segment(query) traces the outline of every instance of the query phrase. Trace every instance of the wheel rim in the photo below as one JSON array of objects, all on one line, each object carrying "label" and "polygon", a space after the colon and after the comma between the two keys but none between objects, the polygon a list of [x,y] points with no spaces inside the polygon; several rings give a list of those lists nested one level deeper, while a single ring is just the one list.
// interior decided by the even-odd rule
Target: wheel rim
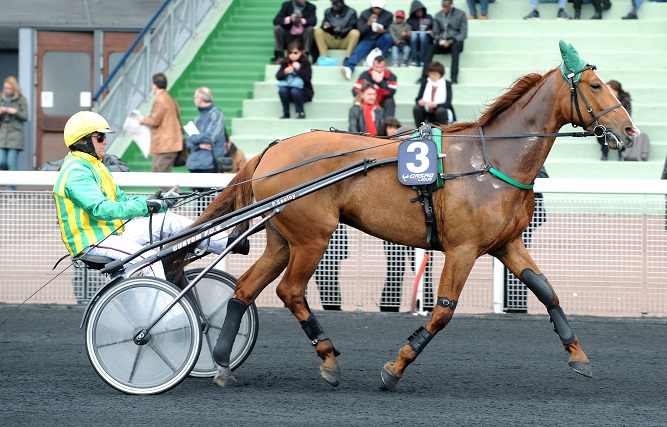
[{"label": "wheel rim", "polygon": [[98,374],[114,388],[129,394],[156,394],[170,389],[187,376],[196,362],[201,344],[201,333],[196,312],[189,301],[182,299],[151,329],[147,342],[142,345],[134,344],[133,339],[137,332],[149,325],[152,321],[178,294],[177,288],[167,282],[152,278],[134,278],[120,283],[101,296],[91,312],[87,326],[87,349],[90,360]]}]

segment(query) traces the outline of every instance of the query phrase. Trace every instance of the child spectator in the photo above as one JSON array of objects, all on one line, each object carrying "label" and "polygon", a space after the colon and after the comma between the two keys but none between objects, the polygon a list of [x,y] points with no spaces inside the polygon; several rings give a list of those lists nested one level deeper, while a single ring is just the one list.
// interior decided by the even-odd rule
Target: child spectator
[{"label": "child spectator", "polygon": [[405,20],[405,13],[402,9],[395,12],[395,21],[388,27],[393,40],[393,44],[391,48],[392,56],[392,64],[394,67],[399,66],[406,66],[409,58],[411,49],[408,43],[410,38],[411,28],[409,24]]},{"label": "child spectator", "polygon": [[412,61],[411,65],[417,67],[423,67],[427,48],[432,43],[433,25],[433,17],[427,13],[426,7],[419,0],[414,0],[411,5],[409,18],[406,20],[411,27],[410,42]]}]

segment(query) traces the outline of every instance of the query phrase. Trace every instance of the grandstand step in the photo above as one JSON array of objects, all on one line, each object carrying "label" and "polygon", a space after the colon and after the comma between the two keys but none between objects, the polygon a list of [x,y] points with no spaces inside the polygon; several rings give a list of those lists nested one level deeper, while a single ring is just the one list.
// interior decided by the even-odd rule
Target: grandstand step
[{"label": "grandstand step", "polygon": [[331,127],[347,130],[348,126],[348,121],[346,117],[336,116],[335,118],[323,119],[280,119],[276,116],[270,118],[264,117],[260,119],[254,118],[233,118],[234,138],[241,136],[252,136],[265,138],[268,140],[290,137],[314,129],[328,129]]}]

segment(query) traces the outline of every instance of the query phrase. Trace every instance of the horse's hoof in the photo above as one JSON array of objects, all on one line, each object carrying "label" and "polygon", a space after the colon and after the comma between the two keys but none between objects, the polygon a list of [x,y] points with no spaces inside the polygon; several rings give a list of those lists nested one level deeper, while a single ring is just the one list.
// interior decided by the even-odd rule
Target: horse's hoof
[{"label": "horse's hoof", "polygon": [[591,378],[593,377],[589,362],[574,361],[570,361],[569,364],[572,370],[584,376]]},{"label": "horse's hoof", "polygon": [[322,378],[333,387],[337,387],[340,383],[340,368],[331,368],[320,366],[319,371]]},{"label": "horse's hoof", "polygon": [[389,391],[393,391],[395,389],[400,378],[394,375],[388,370],[387,365],[390,363],[386,363],[383,367],[381,371],[381,377],[382,383],[380,387],[381,390]]},{"label": "horse's hoof", "polygon": [[233,387],[238,385],[238,381],[236,379],[234,375],[229,367],[218,367],[218,370],[213,380],[215,384],[221,387]]}]

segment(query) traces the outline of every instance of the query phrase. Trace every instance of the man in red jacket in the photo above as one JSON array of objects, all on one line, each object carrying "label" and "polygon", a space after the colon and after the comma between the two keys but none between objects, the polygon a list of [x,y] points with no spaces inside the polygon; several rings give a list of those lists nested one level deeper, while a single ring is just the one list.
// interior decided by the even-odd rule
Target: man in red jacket
[{"label": "man in red jacket", "polygon": [[395,102],[394,97],[397,87],[397,78],[390,70],[386,68],[386,58],[381,55],[373,59],[373,64],[371,68],[361,74],[355,83],[352,91],[353,97],[358,94],[364,82],[368,82],[372,84],[376,90],[377,96],[377,103],[384,109],[385,117],[395,117]]}]

